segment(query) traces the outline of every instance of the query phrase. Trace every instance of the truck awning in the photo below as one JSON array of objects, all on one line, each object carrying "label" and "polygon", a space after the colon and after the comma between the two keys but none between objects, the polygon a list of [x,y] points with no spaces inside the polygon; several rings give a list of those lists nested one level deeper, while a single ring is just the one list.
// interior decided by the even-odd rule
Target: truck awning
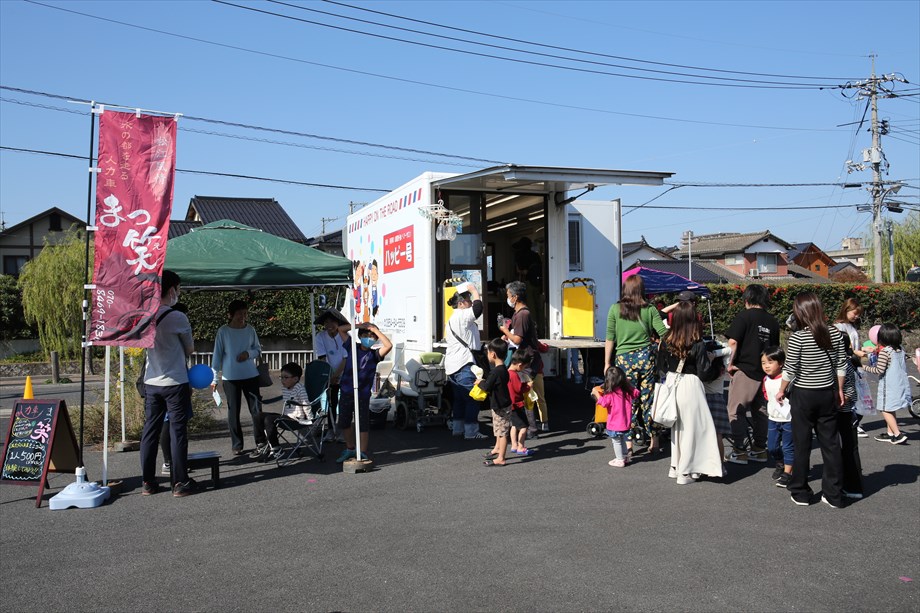
[{"label": "truck awning", "polygon": [[533,166],[503,165],[442,179],[434,182],[434,186],[458,191],[505,192],[523,194],[546,194],[550,192],[561,192],[613,184],[662,186],[664,179],[671,177],[674,173],[664,172]]}]

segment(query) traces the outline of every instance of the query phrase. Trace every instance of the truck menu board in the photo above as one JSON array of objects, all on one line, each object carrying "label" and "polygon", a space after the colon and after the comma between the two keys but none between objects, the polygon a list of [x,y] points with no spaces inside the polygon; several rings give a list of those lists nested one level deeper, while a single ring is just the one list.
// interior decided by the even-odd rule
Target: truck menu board
[{"label": "truck menu board", "polygon": [[24,485],[38,485],[39,489],[36,506],[40,506],[42,493],[47,481],[47,472],[72,472],[79,464],[79,451],[64,400],[19,400],[15,404],[10,420],[6,441],[3,452],[0,481]]}]

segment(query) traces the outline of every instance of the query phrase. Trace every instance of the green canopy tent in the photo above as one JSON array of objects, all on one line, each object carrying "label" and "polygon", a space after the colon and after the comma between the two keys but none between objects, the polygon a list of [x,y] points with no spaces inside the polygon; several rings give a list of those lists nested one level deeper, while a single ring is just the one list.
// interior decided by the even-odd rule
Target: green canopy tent
[{"label": "green canopy tent", "polygon": [[278,289],[349,284],[351,279],[351,263],[347,258],[326,253],[230,220],[219,220],[194,229],[188,234],[169,240],[165,268],[174,271],[181,277],[183,289],[235,290]]}]

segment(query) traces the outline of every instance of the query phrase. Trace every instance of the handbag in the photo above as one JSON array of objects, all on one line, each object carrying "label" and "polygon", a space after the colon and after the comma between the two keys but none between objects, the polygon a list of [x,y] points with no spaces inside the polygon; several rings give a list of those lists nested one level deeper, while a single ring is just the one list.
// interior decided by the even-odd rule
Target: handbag
[{"label": "handbag", "polygon": [[862,415],[877,415],[877,410],[874,405],[870,388],[868,383],[858,370],[855,374],[856,400],[854,409],[857,414]]},{"label": "handbag", "polygon": [[263,361],[261,354],[257,360],[258,382],[259,387],[271,387],[273,383],[271,376],[269,373],[269,369],[268,362]]},{"label": "handbag", "polygon": [[469,395],[473,400],[481,402],[486,400],[488,394],[483,390],[477,384],[470,390]]},{"label": "handbag", "polygon": [[682,375],[682,371],[686,360],[681,358],[676,371],[677,376],[670,381],[656,386],[653,399],[652,420],[653,421],[667,428],[672,427],[676,422],[678,418],[677,395],[677,387]]}]

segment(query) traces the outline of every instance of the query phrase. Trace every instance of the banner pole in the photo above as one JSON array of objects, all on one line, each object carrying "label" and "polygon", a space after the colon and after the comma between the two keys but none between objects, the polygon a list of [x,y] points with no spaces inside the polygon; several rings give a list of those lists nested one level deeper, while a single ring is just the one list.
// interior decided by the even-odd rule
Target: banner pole
[{"label": "banner pole", "polygon": [[119,388],[121,417],[121,442],[126,443],[125,405],[124,387],[125,377],[124,346],[119,346],[119,360],[120,364],[119,369]]},{"label": "banner pole", "polygon": [[84,284],[84,295],[82,305],[82,312],[83,324],[82,328],[80,406],[79,433],[79,466],[84,467],[84,417],[86,370],[86,352],[91,350],[87,344],[87,328],[89,301],[86,287],[89,283],[89,267],[90,229],[93,225],[92,213],[93,195],[93,182],[95,173],[94,158],[95,122],[96,107],[94,102],[90,102],[90,120],[91,126],[89,144],[89,155],[88,184],[86,214],[85,249]]},{"label": "banner pole", "polygon": [[109,429],[110,401],[111,363],[111,345],[105,345],[105,372],[104,403],[104,410],[103,437],[104,441],[103,450],[102,481],[103,486],[107,485],[108,453]]}]

